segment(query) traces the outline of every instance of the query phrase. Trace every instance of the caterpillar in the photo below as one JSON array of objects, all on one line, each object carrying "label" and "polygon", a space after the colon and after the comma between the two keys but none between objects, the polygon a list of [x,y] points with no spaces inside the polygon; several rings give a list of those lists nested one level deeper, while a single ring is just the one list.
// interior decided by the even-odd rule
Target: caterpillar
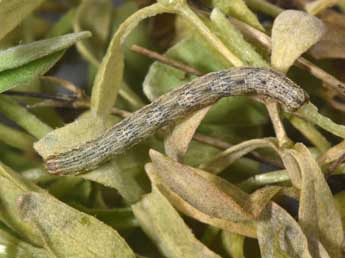
[{"label": "caterpillar", "polygon": [[283,74],[267,68],[241,67],[209,73],[203,76],[199,77],[184,85],[156,99],[150,104],[143,107],[109,129],[95,139],[85,143],[66,152],[55,154],[47,157],[45,161],[48,171],[53,174],[77,174],[91,170],[110,159],[115,155],[122,153],[126,150],[154,133],[160,128],[175,120],[185,116],[192,112],[214,103],[223,97],[229,96],[250,95],[263,95],[271,98],[282,104],[288,111],[292,112],[296,110],[308,100],[308,96],[305,91]]}]

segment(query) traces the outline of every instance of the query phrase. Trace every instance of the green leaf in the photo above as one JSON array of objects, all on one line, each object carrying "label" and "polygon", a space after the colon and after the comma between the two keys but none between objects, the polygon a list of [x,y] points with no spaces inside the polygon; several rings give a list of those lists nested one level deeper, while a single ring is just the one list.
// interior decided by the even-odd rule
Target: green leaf
[{"label": "green leaf", "polygon": [[91,38],[81,42],[77,42],[77,47],[81,55],[89,62],[97,67],[100,63],[102,59],[110,33],[110,29],[112,14],[112,2],[109,0],[86,0],[82,1],[77,10],[75,18],[73,27],[75,32],[79,32],[83,30],[87,30],[91,31],[94,36]]},{"label": "green leaf", "polygon": [[24,239],[41,247],[43,244],[37,230],[33,227],[24,222],[19,215],[16,204],[17,198],[22,194],[26,193],[30,191],[43,191],[37,187],[33,184],[24,179],[17,173],[7,166],[0,162],[0,200],[1,204],[0,209],[0,220],[9,227],[20,234]]},{"label": "green leaf", "polygon": [[41,5],[44,0],[2,0],[0,3],[0,19],[1,23],[0,38],[1,39],[9,32],[13,29],[19,24],[35,9]]},{"label": "green leaf", "polygon": [[20,85],[28,84],[34,79],[44,74],[53,66],[54,66],[63,55],[65,51],[61,51],[54,53],[29,63],[20,67],[9,70],[4,71],[0,73],[0,93]]},{"label": "green leaf", "polygon": [[246,1],[238,0],[229,1],[225,0],[212,0],[213,6],[221,10],[227,15],[233,16],[241,20],[258,29],[263,31],[264,29],[263,27],[258,20],[258,19],[254,13],[248,8],[245,2]]},{"label": "green leaf", "polygon": [[40,194],[31,192],[21,195],[17,202],[20,213],[23,219],[38,230],[45,244],[45,247],[58,257],[73,257],[77,258],[94,257],[105,258],[103,257],[126,258],[135,257],[135,255],[126,243],[118,233],[110,227],[104,224],[93,217],[78,211],[70,207],[45,193]]},{"label": "green leaf", "polygon": [[199,257],[208,258],[219,258],[221,257],[211,251],[198,240],[195,237],[177,212],[159,191],[156,187],[153,186],[152,193],[145,195],[143,199],[132,207],[133,211],[139,222],[142,228],[145,232],[156,244],[165,257],[172,258],[201,258]]},{"label": "green leaf", "polygon": [[1,258],[23,258],[21,257],[30,258],[55,258],[55,257],[48,253],[45,249],[41,248],[35,246],[25,242],[13,236],[4,230],[0,230],[0,246],[1,250],[0,255]]},{"label": "green leaf", "polygon": [[39,139],[45,135],[52,130],[50,127],[41,121],[35,116],[29,112],[24,108],[14,101],[11,97],[0,94],[0,112],[4,114],[7,117],[15,122],[22,127],[28,132],[32,135]]},{"label": "green leaf", "polygon": [[46,56],[51,54],[65,49],[71,46],[79,40],[92,36],[90,32],[80,32],[78,33],[74,33],[68,34],[61,36],[56,37],[42,40],[14,47],[4,50],[0,51],[0,72],[7,70],[14,69]]},{"label": "green leaf", "polygon": [[122,49],[125,39],[134,28],[144,19],[162,13],[170,11],[160,3],[157,3],[141,9],[132,15],[123,22],[118,29],[112,39],[106,53],[98,70],[92,92],[91,101],[91,107],[94,112],[98,114],[102,114],[106,115],[110,113],[111,109],[114,104],[123,79],[124,59],[124,54]]},{"label": "green leaf", "polygon": [[7,144],[13,147],[26,151],[31,152],[32,150],[34,139],[32,136],[27,134],[12,127],[10,127],[0,123],[0,141],[2,141]]}]

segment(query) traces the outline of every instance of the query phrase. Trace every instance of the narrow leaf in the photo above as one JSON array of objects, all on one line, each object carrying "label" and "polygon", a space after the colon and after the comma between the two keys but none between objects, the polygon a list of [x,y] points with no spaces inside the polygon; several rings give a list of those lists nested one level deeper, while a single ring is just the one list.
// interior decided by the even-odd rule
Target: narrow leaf
[{"label": "narrow leaf", "polygon": [[197,258],[201,257],[206,258],[221,258],[210,250],[195,238],[191,231],[177,212],[159,191],[156,187],[153,187],[152,193],[147,195],[138,203],[132,206],[133,211],[145,233],[153,240],[164,255],[169,258]]},{"label": "narrow leaf", "polygon": [[46,73],[52,67],[56,64],[63,55],[65,51],[59,51],[49,55],[36,60],[26,64],[20,67],[4,71],[0,73],[0,93],[20,85],[28,84],[36,78]]},{"label": "narrow leaf", "polygon": [[20,45],[4,50],[0,51],[0,72],[11,69],[19,67],[48,55],[62,50],[67,48],[71,46],[79,40],[84,39],[91,36],[91,32],[80,32],[78,33],[73,33],[51,38],[33,42],[31,43]]}]

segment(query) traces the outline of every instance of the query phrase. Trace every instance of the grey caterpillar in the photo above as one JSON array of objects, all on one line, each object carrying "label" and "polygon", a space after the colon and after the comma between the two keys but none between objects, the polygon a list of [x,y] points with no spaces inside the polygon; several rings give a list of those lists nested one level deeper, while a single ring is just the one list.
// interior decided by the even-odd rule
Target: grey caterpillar
[{"label": "grey caterpillar", "polygon": [[305,91],[283,74],[266,68],[241,67],[237,68],[209,73],[194,80],[160,97],[116,124],[101,135],[95,139],[85,143],[69,151],[49,156],[46,160],[46,165],[50,173],[55,174],[76,174],[91,170],[110,159],[115,155],[119,154],[151,135],[160,128],[166,125],[170,122],[185,116],[192,112],[214,103],[223,97],[229,96],[250,95],[262,95],[267,96],[279,102],[289,111],[295,111],[309,99]]}]

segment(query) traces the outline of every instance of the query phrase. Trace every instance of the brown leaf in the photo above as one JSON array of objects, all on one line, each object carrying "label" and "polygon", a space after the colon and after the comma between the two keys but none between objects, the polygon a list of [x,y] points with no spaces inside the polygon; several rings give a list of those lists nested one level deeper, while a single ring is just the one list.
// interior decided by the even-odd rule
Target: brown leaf
[{"label": "brown leaf", "polygon": [[198,110],[198,111],[192,114],[185,118],[181,121],[176,124],[164,141],[165,151],[169,157],[175,160],[180,160],[184,155],[187,152],[189,144],[196,130],[204,117],[205,117],[211,106]]},{"label": "brown leaf", "polygon": [[151,150],[150,155],[153,163],[146,165],[146,170],[149,175],[152,182],[159,187],[159,188],[177,208],[186,214],[198,220],[224,229],[251,237],[255,237],[255,219],[270,200],[281,188],[275,187],[264,188],[251,195],[247,194],[228,182],[218,177],[198,169],[193,168],[179,163],[170,159],[155,151]]},{"label": "brown leaf", "polygon": [[333,58],[338,59],[340,58],[345,59],[345,15],[341,14],[332,11],[328,11],[323,13],[321,17],[325,24],[327,29],[326,33],[322,37],[320,41],[311,48],[309,52],[314,58],[318,59]]},{"label": "brown leaf", "polygon": [[144,197],[141,201],[132,206],[133,211],[141,226],[148,236],[153,240],[164,255],[170,258],[179,258],[183,257],[188,258],[219,258],[221,257],[211,251],[198,240],[195,237],[177,212],[159,191],[156,187],[153,187],[152,192]]},{"label": "brown leaf", "polygon": [[311,155],[308,149],[302,144],[296,144],[294,148],[287,151],[295,161],[301,177],[301,188],[299,214],[299,222],[309,239],[310,247],[315,256],[320,256],[317,250],[318,240],[319,240],[332,257],[342,257],[342,245],[344,240],[344,236],[341,219],[340,215],[335,205],[332,194],[318,164]]}]

